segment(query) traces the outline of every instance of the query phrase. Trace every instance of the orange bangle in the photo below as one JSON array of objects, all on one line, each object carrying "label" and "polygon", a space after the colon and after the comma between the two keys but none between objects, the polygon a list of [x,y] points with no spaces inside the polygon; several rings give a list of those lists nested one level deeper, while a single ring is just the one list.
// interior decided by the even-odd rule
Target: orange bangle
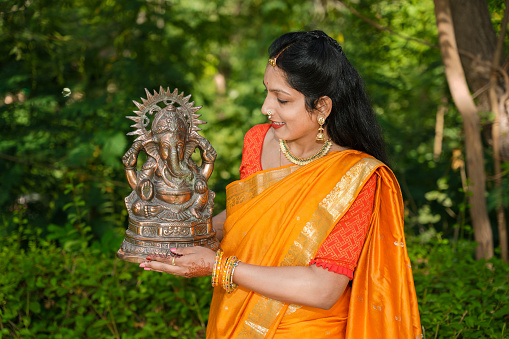
[{"label": "orange bangle", "polygon": [[217,286],[219,281],[219,274],[221,270],[222,261],[223,253],[224,253],[220,248],[216,253],[215,261],[213,270],[212,275],[211,283],[213,287]]}]

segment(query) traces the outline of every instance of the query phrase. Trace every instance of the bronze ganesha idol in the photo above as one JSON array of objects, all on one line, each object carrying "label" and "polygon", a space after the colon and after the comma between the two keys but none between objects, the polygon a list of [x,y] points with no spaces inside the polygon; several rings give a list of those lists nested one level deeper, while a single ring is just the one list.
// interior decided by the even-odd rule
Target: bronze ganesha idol
[{"label": "bronze ganesha idol", "polygon": [[[216,153],[209,141],[198,134],[198,125],[206,122],[197,119],[201,116],[195,113],[202,107],[193,107],[194,102],[189,102],[190,96],[185,96],[176,89],[172,92],[161,87],[158,94],[155,90],[153,95],[146,89],[147,99],[141,99],[142,103],[134,102],[138,109],[134,112],[136,116],[126,116],[136,123],[132,125],[136,130],[126,134],[138,136],[122,158],[128,182],[133,190],[125,199],[129,217],[129,224],[125,234],[125,238],[117,254],[120,259],[137,263],[145,261],[146,256],[151,254],[164,255],[170,254],[170,248],[193,246],[203,246],[216,250],[219,246],[211,221],[215,193],[208,189],[207,181],[213,170]],[[200,153],[199,165],[191,158],[197,148]],[[137,164],[141,152],[145,153],[146,161],[142,164]]]}]

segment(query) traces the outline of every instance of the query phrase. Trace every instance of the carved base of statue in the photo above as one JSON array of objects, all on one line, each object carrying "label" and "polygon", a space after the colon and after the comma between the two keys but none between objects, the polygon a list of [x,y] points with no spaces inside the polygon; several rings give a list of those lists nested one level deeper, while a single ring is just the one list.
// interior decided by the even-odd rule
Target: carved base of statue
[{"label": "carved base of statue", "polygon": [[[142,104],[134,102],[139,109],[133,112],[137,115],[127,117],[137,123],[131,126],[137,129],[127,135],[139,135],[124,156],[123,161],[128,182],[133,190],[125,200],[129,216],[129,225],[123,242],[117,254],[120,259],[138,263],[144,261],[148,255],[168,255],[171,248],[195,246],[203,246],[216,250],[220,247],[211,223],[214,193],[208,189],[207,181],[211,174],[216,156],[216,152],[207,140],[199,135],[197,125],[205,123],[197,119],[200,115],[194,113],[201,107],[193,107],[193,102],[189,103],[190,96],[185,97],[175,89],[173,93],[162,88],[152,96],[147,90],[147,99],[142,99]],[[137,162],[140,151],[146,153],[147,159],[139,169]],[[200,166],[191,157],[197,148],[200,152]],[[154,115],[152,123],[147,115]],[[146,130],[150,123],[151,129]]]},{"label": "carved base of statue", "polygon": [[202,246],[210,248],[215,251],[219,248],[219,244],[215,236],[215,232],[212,227],[210,218],[191,222],[186,221],[163,224],[140,221],[133,218],[129,218],[129,226],[126,232],[125,238],[117,254],[120,259],[132,262],[139,263],[146,261],[146,257],[151,254],[164,255],[169,255],[171,248],[198,246]]}]

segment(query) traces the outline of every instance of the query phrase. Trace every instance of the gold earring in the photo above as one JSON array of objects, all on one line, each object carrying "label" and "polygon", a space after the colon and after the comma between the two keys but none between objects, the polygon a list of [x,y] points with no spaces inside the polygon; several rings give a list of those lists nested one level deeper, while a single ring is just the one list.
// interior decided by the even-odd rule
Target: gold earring
[{"label": "gold earring", "polygon": [[269,121],[271,118],[272,112],[269,108],[269,110],[267,110],[266,114],[267,114]]},{"label": "gold earring", "polygon": [[318,133],[315,140],[317,141],[321,141],[325,140],[324,130],[323,125],[325,122],[325,118],[322,116],[321,116],[317,118],[319,125]]}]

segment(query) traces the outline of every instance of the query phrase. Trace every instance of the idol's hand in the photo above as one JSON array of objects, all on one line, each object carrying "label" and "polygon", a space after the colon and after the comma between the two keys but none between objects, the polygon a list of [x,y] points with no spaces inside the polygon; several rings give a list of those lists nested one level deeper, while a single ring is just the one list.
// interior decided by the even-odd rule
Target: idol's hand
[{"label": "idol's hand", "polygon": [[210,147],[205,149],[203,152],[203,160],[206,162],[213,163],[215,160],[217,156],[217,153],[214,148],[213,149],[211,145]]},{"label": "idol's hand", "polygon": [[125,168],[130,168],[130,169],[135,167],[137,162],[138,154],[138,153],[135,148],[130,148],[124,155],[122,159],[123,164]]},{"label": "idol's hand", "polygon": [[200,148],[203,160],[208,163],[213,163],[217,157],[217,153],[208,140],[204,138],[197,138],[198,147]]},{"label": "idol's hand", "polygon": [[149,270],[181,276],[188,278],[208,276],[212,274],[215,258],[215,252],[207,248],[196,246],[194,247],[171,249],[172,254],[168,255],[151,255],[147,257],[147,261],[140,264],[145,270]]}]

